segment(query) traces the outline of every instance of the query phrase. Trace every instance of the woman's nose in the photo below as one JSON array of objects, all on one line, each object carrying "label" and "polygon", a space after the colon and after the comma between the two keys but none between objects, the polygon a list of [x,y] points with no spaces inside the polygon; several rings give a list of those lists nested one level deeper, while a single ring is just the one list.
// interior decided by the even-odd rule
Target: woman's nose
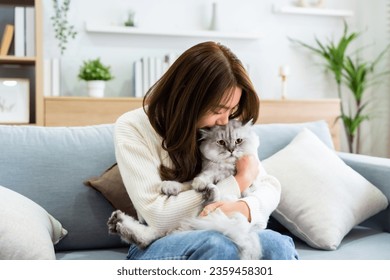
[{"label": "woman's nose", "polygon": [[222,116],[217,120],[217,125],[226,125],[228,123],[229,119],[229,114],[225,113],[227,114],[220,115]]}]

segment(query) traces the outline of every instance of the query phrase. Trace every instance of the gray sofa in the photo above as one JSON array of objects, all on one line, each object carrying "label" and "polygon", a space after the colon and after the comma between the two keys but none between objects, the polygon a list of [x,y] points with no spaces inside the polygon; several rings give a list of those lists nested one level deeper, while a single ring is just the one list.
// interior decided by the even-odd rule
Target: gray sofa
[{"label": "gray sofa", "polygon": [[[92,188],[86,186],[82,183],[91,177],[98,176],[115,162],[113,142],[113,124],[76,127],[0,126],[0,185],[24,196],[38,204],[60,222],[69,233],[54,246],[56,259],[125,259],[128,245],[122,243],[118,237],[108,234],[106,222],[114,208],[99,192]],[[353,229],[345,238],[337,250],[329,251],[311,248],[297,238],[296,243],[301,259],[390,259],[390,210],[386,209]],[[307,127],[313,132],[328,146],[333,146],[325,121],[301,124],[284,124],[256,125],[261,141],[260,158],[264,160],[287,145],[303,127]],[[342,159],[378,187],[389,199],[390,195],[390,159],[383,159],[338,153]],[[270,221],[270,227],[288,233],[273,217]],[[1,257],[7,259],[7,255]]]}]

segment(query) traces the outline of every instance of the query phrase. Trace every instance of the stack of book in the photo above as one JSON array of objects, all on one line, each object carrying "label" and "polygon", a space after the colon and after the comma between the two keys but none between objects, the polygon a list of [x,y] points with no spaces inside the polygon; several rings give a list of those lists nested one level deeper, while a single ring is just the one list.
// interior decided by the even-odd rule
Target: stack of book
[{"label": "stack of book", "polygon": [[43,88],[44,96],[60,96],[61,87],[60,82],[61,70],[60,59],[58,58],[45,58],[43,64],[44,85]]},{"label": "stack of book", "polygon": [[[15,6],[14,9],[14,22],[11,22],[5,25],[4,31],[2,37],[0,48],[0,55],[12,55],[20,57],[35,57],[35,7],[23,7]],[[13,44],[14,48],[15,49],[11,50],[11,45],[13,39]]]},{"label": "stack of book", "polygon": [[138,60],[134,62],[134,87],[135,97],[143,97],[149,89],[152,86],[158,81],[165,72],[172,64],[176,60],[177,56],[176,54],[168,54],[163,57],[152,57],[148,56],[142,57]]}]

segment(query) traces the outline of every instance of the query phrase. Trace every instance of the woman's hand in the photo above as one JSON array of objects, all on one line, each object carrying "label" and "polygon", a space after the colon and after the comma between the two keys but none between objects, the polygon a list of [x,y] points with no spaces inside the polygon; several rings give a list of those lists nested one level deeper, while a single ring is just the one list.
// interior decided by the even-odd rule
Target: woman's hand
[{"label": "woman's hand", "polygon": [[251,155],[245,155],[237,160],[236,165],[236,173],[235,178],[240,188],[241,192],[245,191],[253,182],[259,174],[259,161],[255,156]]},{"label": "woman's hand", "polygon": [[203,217],[216,210],[216,209],[220,209],[223,212],[228,216],[234,213],[235,212],[239,212],[243,214],[247,218],[249,222],[251,221],[250,212],[248,205],[243,201],[216,201],[205,206],[201,213],[200,212],[199,216]]}]

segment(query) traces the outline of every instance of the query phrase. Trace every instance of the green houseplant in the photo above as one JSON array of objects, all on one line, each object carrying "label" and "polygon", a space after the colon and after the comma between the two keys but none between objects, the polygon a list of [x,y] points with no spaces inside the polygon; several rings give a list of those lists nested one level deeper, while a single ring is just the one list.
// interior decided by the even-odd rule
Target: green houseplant
[{"label": "green houseplant", "polygon": [[[388,47],[378,55],[376,59],[372,62],[363,61],[359,56],[359,52],[355,52],[354,55],[347,54],[350,44],[361,35],[355,32],[348,33],[348,25],[344,21],[344,31],[338,42],[330,41],[326,44],[321,43],[316,37],[315,39],[317,46],[312,46],[298,40],[290,39],[293,43],[298,44],[320,56],[325,62],[324,67],[332,73],[337,85],[337,90],[340,101],[340,114],[339,119],[342,120],[347,140],[348,148],[349,152],[359,153],[360,145],[360,127],[363,121],[371,119],[366,109],[369,101],[364,99],[367,88],[377,83],[378,78],[389,73],[389,71],[385,71],[375,74],[375,68],[389,48]],[[349,89],[350,95],[346,97],[343,92],[343,85]]]},{"label": "green houseplant", "polygon": [[67,43],[68,43],[69,39],[73,39],[76,37],[77,33],[75,30],[74,26],[69,23],[67,16],[69,11],[70,5],[71,0],[62,0],[62,4],[60,0],[52,0],[53,7],[54,11],[54,15],[50,18],[52,21],[55,34],[55,37],[58,41],[58,46],[62,55],[65,52]]},{"label": "green houseplant", "polygon": [[88,92],[91,97],[103,97],[104,95],[105,82],[110,80],[114,78],[111,72],[110,66],[103,65],[99,58],[88,60],[83,62],[82,66],[80,68],[78,76],[81,80],[87,81]]}]

